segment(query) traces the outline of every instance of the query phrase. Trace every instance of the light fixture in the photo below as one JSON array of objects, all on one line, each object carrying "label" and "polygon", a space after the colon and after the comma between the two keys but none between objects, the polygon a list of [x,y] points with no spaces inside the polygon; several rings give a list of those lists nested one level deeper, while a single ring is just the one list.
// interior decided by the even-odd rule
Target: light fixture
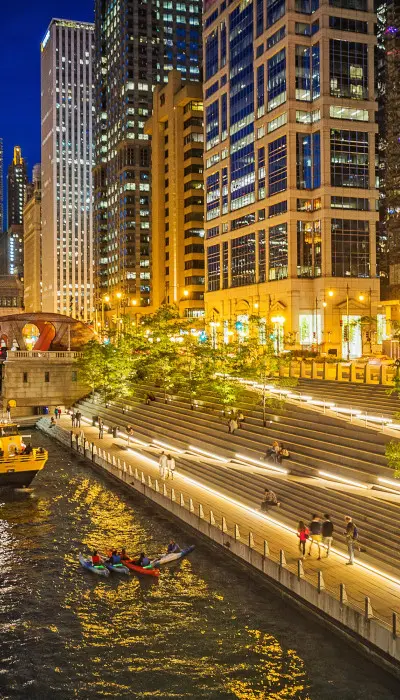
[{"label": "light fixture", "polygon": [[285,318],[282,316],[273,316],[271,320],[272,322],[277,324],[282,325],[285,323]]},{"label": "light fixture", "polygon": [[116,295],[116,296],[119,300],[122,296],[122,293],[121,292],[117,292]]},{"label": "light fixture", "polygon": [[186,297],[188,297],[189,293],[189,291],[185,289],[183,292],[183,295]]},{"label": "light fixture", "polygon": [[254,303],[254,308],[257,309],[259,308],[259,304],[258,303]]},{"label": "light fixture", "polygon": [[137,301],[136,299],[132,299],[132,302],[131,302],[133,306],[136,306],[137,305]]},{"label": "light fixture", "polygon": [[362,302],[363,300],[364,302],[364,298],[365,298],[363,294],[360,294],[358,298],[360,299],[358,300]]},{"label": "light fixture", "polygon": [[334,294],[333,290],[329,290],[328,292],[328,296],[331,297],[335,296],[334,295]]},{"label": "light fixture", "polygon": [[323,301],[322,305],[325,309],[327,306],[327,302],[325,301]]},{"label": "light fixture", "polygon": [[104,300],[107,304],[110,300],[110,298],[107,294],[104,298]]}]

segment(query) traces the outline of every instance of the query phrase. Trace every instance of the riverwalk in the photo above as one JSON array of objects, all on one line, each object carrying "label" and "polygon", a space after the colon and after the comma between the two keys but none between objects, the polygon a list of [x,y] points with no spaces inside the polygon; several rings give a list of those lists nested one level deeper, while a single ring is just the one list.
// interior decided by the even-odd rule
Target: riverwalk
[{"label": "riverwalk", "polygon": [[[205,521],[218,526],[225,532],[246,543],[250,541],[253,549],[280,563],[285,569],[308,581],[316,587],[320,586],[332,596],[359,610],[389,626],[393,625],[393,613],[400,613],[400,579],[383,571],[381,563],[376,563],[376,572],[372,570],[374,564],[358,562],[353,566],[346,566],[347,557],[343,550],[334,550],[327,559],[323,549],[321,561],[317,559],[317,546],[313,546],[312,554],[299,563],[300,557],[294,522],[292,528],[279,522],[275,513],[263,514],[231,497],[222,483],[218,490],[205,476],[201,479],[193,479],[185,473],[177,455],[177,468],[173,480],[161,480],[157,462],[161,450],[155,446],[145,448],[133,443],[129,449],[125,440],[105,433],[102,439],[98,439],[98,429],[82,422],[82,428],[73,428],[75,447],[77,436],[82,447],[83,438],[96,454],[106,454],[119,472],[118,467],[128,475],[135,475],[170,498],[201,514]],[[71,421],[69,416],[63,416],[55,428],[50,428],[50,434],[64,432],[63,440],[70,439],[71,431]],[[207,458],[209,469],[213,469],[213,459]],[[42,419],[41,424],[49,424],[48,419]],[[225,478],[229,479],[229,470]]]}]

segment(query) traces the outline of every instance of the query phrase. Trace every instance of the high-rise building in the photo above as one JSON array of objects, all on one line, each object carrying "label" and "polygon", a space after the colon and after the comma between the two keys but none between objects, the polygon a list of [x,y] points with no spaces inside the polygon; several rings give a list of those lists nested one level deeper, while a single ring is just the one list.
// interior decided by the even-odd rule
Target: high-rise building
[{"label": "high-rise building", "polygon": [[272,328],[276,349],[297,348],[320,350],[345,356],[358,356],[379,342],[380,330],[376,317],[379,289],[376,266],[376,232],[378,192],[375,183],[375,112],[374,55],[376,43],[373,0],[291,0],[232,0],[208,0],[205,5],[204,28],[205,195],[206,201],[206,313],[227,340],[232,333],[246,334],[251,316]]},{"label": "high-rise building", "polygon": [[108,294],[112,304],[117,293],[123,297],[124,305],[134,299],[138,306],[149,306],[151,298],[151,231],[150,146],[144,125],[152,110],[153,86],[166,83],[169,70],[176,68],[188,82],[200,80],[201,44],[201,0],[193,0],[189,3],[167,2],[163,8],[158,0],[96,0],[95,8],[96,26],[96,105],[94,199],[97,305]]},{"label": "high-rise building", "polygon": [[0,236],[4,229],[4,202],[3,181],[3,140],[0,136]]},{"label": "high-rise building", "polygon": [[13,159],[8,168],[7,187],[7,207],[8,215],[7,219],[9,228],[14,225],[22,226],[23,220],[23,211],[28,181],[26,163],[21,153],[21,148],[15,145]]},{"label": "high-rise building", "polygon": [[194,317],[204,316],[204,193],[203,170],[203,103],[201,83],[183,82],[180,72],[173,70],[169,75],[168,83],[154,91],[152,118],[145,124],[145,132],[151,136],[152,151],[151,170],[152,214],[151,226],[152,238],[152,304],[156,309],[164,303],[177,305],[181,316]]},{"label": "high-rise building", "polygon": [[23,210],[25,201],[28,182],[26,163],[23,157],[19,146],[15,146],[14,149],[13,159],[8,168],[7,185],[7,216],[8,224],[6,242],[7,259],[6,264],[6,272],[11,275],[15,275],[22,279],[23,277]]},{"label": "high-rise building", "polygon": [[24,244],[24,304],[26,312],[42,312],[42,237],[41,214],[41,164],[36,164],[33,170],[32,184],[29,184],[27,190],[27,198],[23,213],[23,218],[24,234],[23,238]]},{"label": "high-rise building", "polygon": [[93,149],[92,122],[94,108],[92,64],[94,41],[94,25],[90,23],[53,19],[41,45],[41,104],[42,126],[41,157],[42,169],[42,254],[45,261],[42,272],[42,303],[44,312],[57,312],[85,320],[91,317],[93,309],[93,238],[92,215],[92,153]]},{"label": "high-rise building", "polygon": [[379,175],[381,193],[380,206],[380,218],[378,238],[378,256],[379,270],[382,281],[382,298],[399,298],[400,292],[400,186],[399,171],[400,149],[400,3],[396,0],[379,0],[377,16],[377,34],[378,40],[377,61],[378,113],[379,135],[378,139]]}]

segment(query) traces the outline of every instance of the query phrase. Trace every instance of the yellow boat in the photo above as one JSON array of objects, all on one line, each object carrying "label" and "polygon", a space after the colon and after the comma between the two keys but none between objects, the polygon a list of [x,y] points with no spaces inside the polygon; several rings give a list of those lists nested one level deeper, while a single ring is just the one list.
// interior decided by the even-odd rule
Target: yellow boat
[{"label": "yellow boat", "polygon": [[21,488],[28,487],[38,472],[44,467],[48,457],[48,452],[42,448],[32,448],[28,454],[24,453],[24,447],[22,437],[19,433],[17,424],[4,423],[0,425],[0,487],[6,487]]}]

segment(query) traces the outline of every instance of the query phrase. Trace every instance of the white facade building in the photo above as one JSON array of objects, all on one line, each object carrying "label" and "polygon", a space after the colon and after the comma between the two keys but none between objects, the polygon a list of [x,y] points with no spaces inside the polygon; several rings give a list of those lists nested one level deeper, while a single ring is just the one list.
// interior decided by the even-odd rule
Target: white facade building
[{"label": "white facade building", "polygon": [[85,321],[91,318],[93,309],[93,240],[92,193],[93,139],[92,135],[93,103],[93,83],[92,68],[94,37],[94,25],[90,23],[53,19],[41,45],[41,133],[42,191],[42,235],[43,257],[42,271],[43,311],[63,313]]}]

